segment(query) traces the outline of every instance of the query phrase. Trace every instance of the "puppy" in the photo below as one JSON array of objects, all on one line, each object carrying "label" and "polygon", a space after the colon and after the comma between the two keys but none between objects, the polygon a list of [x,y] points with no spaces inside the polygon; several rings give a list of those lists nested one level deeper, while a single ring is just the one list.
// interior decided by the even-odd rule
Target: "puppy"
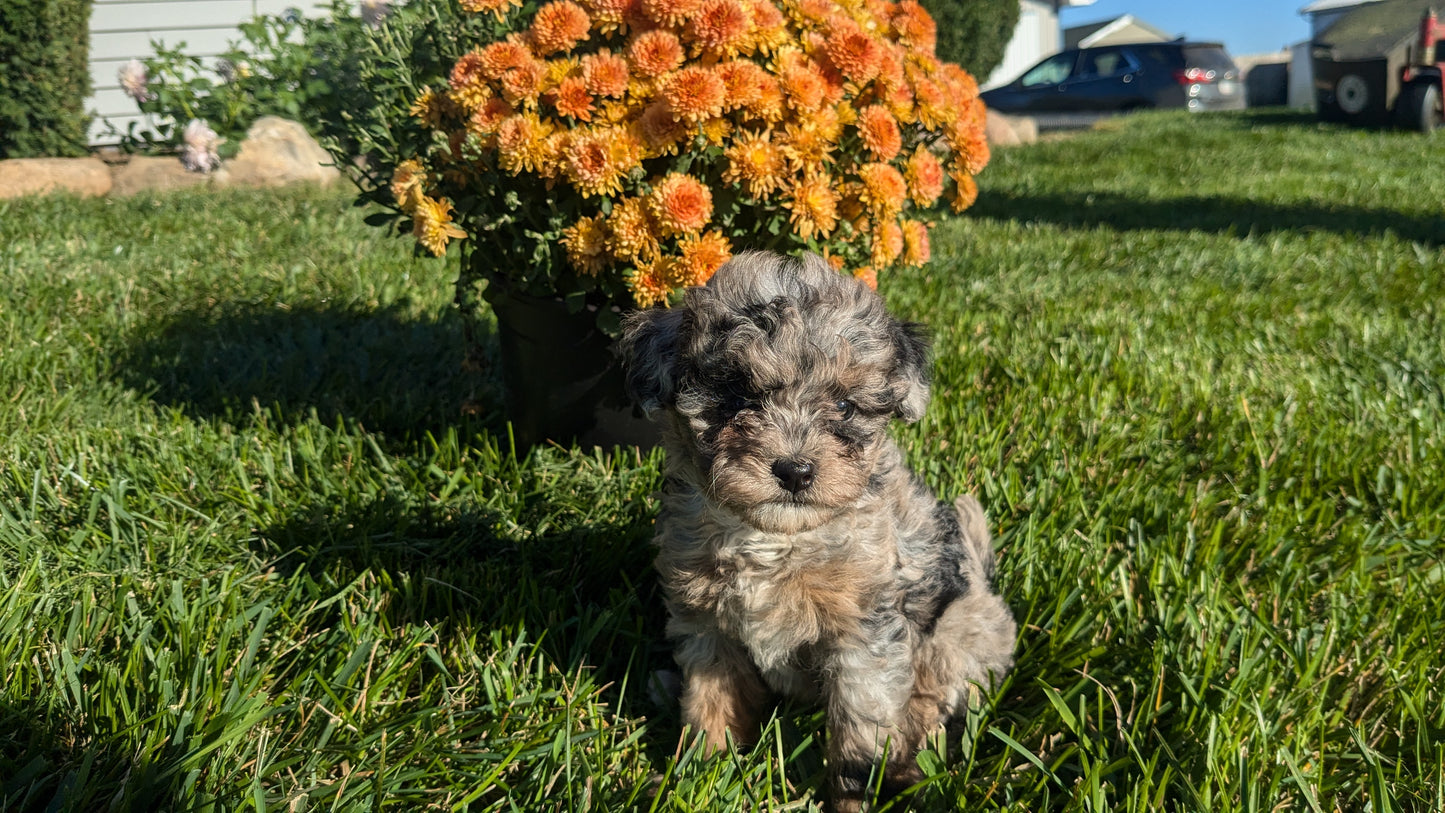
[{"label": "puppy", "polygon": [[655,561],[670,611],[667,631],[683,674],[682,712],[685,723],[705,736],[708,751],[751,742],[774,694],[821,700],[827,707],[830,794],[834,811],[861,810],[875,780],[890,796],[923,778],[914,758],[927,735],[963,707],[970,692],[1002,677],[1011,665],[1016,623],[991,584],[995,560],[982,509],[972,496],[941,504],[908,470],[886,430],[891,419],[919,420],[929,399],[928,347],[917,326],[890,318],[880,296],[815,255],[795,262],[773,254],[748,252],[725,264],[706,286],[687,289],[683,307],[636,312],[626,323],[621,345],[633,396],[661,427],[667,456]]}]

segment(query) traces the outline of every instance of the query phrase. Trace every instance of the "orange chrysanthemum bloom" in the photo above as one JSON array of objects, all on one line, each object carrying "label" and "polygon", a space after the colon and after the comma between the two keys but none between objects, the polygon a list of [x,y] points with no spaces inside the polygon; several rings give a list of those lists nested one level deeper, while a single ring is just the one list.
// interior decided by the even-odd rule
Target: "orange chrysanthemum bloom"
[{"label": "orange chrysanthemum bloom", "polygon": [[895,220],[890,218],[882,221],[871,235],[870,244],[870,260],[875,267],[882,268],[891,263],[904,250],[904,235],[903,230]]},{"label": "orange chrysanthemum bloom", "polygon": [[558,52],[571,50],[577,43],[587,39],[591,22],[587,12],[579,5],[571,0],[554,0],[540,7],[534,18],[527,36],[537,56],[546,56]]},{"label": "orange chrysanthemum bloom", "polygon": [[515,109],[502,98],[493,96],[486,101],[481,108],[474,112],[468,121],[468,130],[483,138],[494,135],[503,120],[515,113]]},{"label": "orange chrysanthemum bloom", "polygon": [[649,210],[664,235],[694,234],[706,226],[712,215],[712,197],[708,187],[693,177],[680,173],[671,173],[654,186],[648,200]]},{"label": "orange chrysanthemum bloom", "polygon": [[532,112],[513,114],[501,121],[497,128],[497,146],[501,168],[514,174],[519,174],[524,171],[535,172],[548,158],[551,152],[547,138],[552,134],[551,128]]},{"label": "orange chrysanthemum bloom", "polygon": [[647,17],[658,24],[680,29],[686,26],[689,20],[697,14],[704,0],[641,0],[641,9]]},{"label": "orange chrysanthemum bloom", "polygon": [[730,110],[744,107],[757,101],[761,94],[759,77],[767,75],[765,69],[755,63],[745,59],[738,59],[721,62],[713,69],[723,82],[725,89],[725,108]]},{"label": "orange chrysanthemum bloom", "polygon": [[957,170],[968,175],[977,175],[985,168],[991,157],[991,151],[985,135],[982,131],[976,131],[969,133],[961,134],[964,138],[952,144],[955,155],[954,162]]},{"label": "orange chrysanthemum bloom", "polygon": [[732,57],[747,48],[753,26],[752,16],[748,6],[739,0],[705,0],[696,16],[690,20],[688,29],[696,53],[706,53],[722,57]]},{"label": "orange chrysanthemum bloom", "polygon": [[601,218],[582,217],[573,225],[564,229],[562,237],[559,242],[565,247],[569,261],[578,271],[590,275],[596,275],[606,267],[610,260],[606,245],[606,228]]},{"label": "orange chrysanthemum bloom", "polygon": [[908,186],[909,196],[916,205],[923,207],[931,206],[942,194],[944,183],[944,170],[939,160],[926,146],[920,145],[908,159],[905,170],[905,179]]},{"label": "orange chrysanthemum bloom", "polygon": [[882,47],[875,38],[850,21],[841,21],[832,27],[827,41],[826,52],[830,61],[847,79],[860,85],[869,81],[877,75],[880,67]]},{"label": "orange chrysanthemum bloom", "polygon": [[856,125],[865,148],[879,161],[889,161],[899,154],[902,146],[901,133],[897,122],[889,111],[881,105],[871,105],[860,111]]},{"label": "orange chrysanthemum bloom", "polygon": [[931,250],[927,225],[915,220],[905,220],[902,225],[904,246],[903,261],[905,265],[913,267],[920,267],[928,263],[931,258]]},{"label": "orange chrysanthemum bloom", "polygon": [[688,129],[673,112],[667,102],[659,101],[648,106],[638,118],[636,122],[636,129],[650,157],[676,154],[679,143],[690,134]]},{"label": "orange chrysanthemum bloom", "polygon": [[900,40],[910,47],[920,49],[930,53],[935,52],[937,30],[935,22],[925,9],[915,0],[903,0],[897,4],[891,23]]},{"label": "orange chrysanthemum bloom", "polygon": [[944,62],[939,68],[937,74],[948,87],[950,95],[960,102],[971,102],[979,98],[980,90],[975,78],[956,64]]},{"label": "orange chrysanthemum bloom", "polygon": [[597,97],[620,98],[626,93],[629,77],[627,61],[605,49],[581,58],[582,77],[589,92]]},{"label": "orange chrysanthemum bloom", "polygon": [[474,13],[484,13],[491,12],[500,20],[504,19],[511,9],[522,5],[521,0],[460,0],[460,5],[463,10]]},{"label": "orange chrysanthemum bloom", "polygon": [[647,308],[666,302],[672,290],[665,277],[668,271],[666,260],[657,260],[650,262],[640,263],[626,278],[627,285],[632,293],[635,305],[639,308]]},{"label": "orange chrysanthemum bloom", "polygon": [[424,195],[423,184],[426,172],[422,164],[413,158],[400,163],[393,172],[390,188],[397,205],[405,213],[411,214]]},{"label": "orange chrysanthemum bloom", "polygon": [[491,93],[485,82],[483,58],[480,52],[472,51],[462,56],[454,65],[449,75],[450,97],[466,111],[471,112],[481,107]]},{"label": "orange chrysanthemum bloom", "polygon": [[628,47],[627,54],[628,60],[636,74],[647,79],[653,79],[678,68],[684,60],[684,52],[680,41],[675,34],[664,30],[654,30],[641,33],[633,37]]},{"label": "orange chrysanthemum bloom", "polygon": [[558,114],[585,122],[591,121],[593,99],[586,86],[585,80],[579,77],[572,77],[562,81],[553,94],[553,104]]},{"label": "orange chrysanthemum bloom", "polygon": [[501,79],[509,70],[531,64],[536,60],[525,44],[512,40],[506,40],[489,44],[479,52],[484,75],[489,79],[495,81]]},{"label": "orange chrysanthemum bloom", "polygon": [[698,66],[689,66],[678,71],[668,79],[661,92],[661,97],[669,106],[676,117],[685,122],[695,125],[703,120],[722,115],[726,95],[726,88],[721,78],[711,69]]},{"label": "orange chrysanthemum bloom", "polygon": [[824,25],[840,16],[841,9],[839,4],[833,0],[795,0],[785,6],[788,10],[799,22],[807,25],[818,26]]},{"label": "orange chrysanthemum bloom", "polygon": [[462,239],[467,236],[465,232],[453,223],[451,217],[452,205],[449,201],[432,199],[423,195],[418,198],[413,210],[413,236],[436,257],[445,254],[447,243],[452,239]]},{"label": "orange chrysanthemum bloom", "polygon": [[639,198],[627,198],[614,206],[606,221],[607,231],[607,249],[619,260],[633,263],[656,256],[660,250],[656,229],[645,201]]},{"label": "orange chrysanthemum bloom", "polygon": [[966,175],[952,175],[956,185],[951,205],[952,211],[959,214],[972,206],[978,197],[978,189],[974,177]]},{"label": "orange chrysanthemum bloom", "polygon": [[911,78],[910,82],[914,98],[914,107],[919,122],[926,128],[931,130],[936,129],[952,115],[949,106],[949,102],[938,85],[926,77],[917,76]]},{"label": "orange chrysanthemum bloom", "polygon": [[790,106],[800,113],[807,114],[818,110],[822,104],[827,90],[826,81],[815,68],[799,66],[785,70],[781,76],[781,85]]},{"label": "orange chrysanthemum bloom", "polygon": [[827,236],[836,228],[838,198],[831,178],[824,172],[805,177],[793,185],[784,203],[790,211],[790,220],[794,232],[804,240]]},{"label": "orange chrysanthemum bloom", "polygon": [[533,105],[540,96],[546,74],[546,66],[536,59],[530,61],[506,71],[499,81],[504,97],[513,104]]},{"label": "orange chrysanthemum bloom", "polygon": [[733,144],[723,152],[728,165],[722,176],[724,182],[741,184],[749,196],[758,199],[765,199],[781,186],[786,168],[784,154],[778,146],[772,143],[770,133],[745,132],[735,138]]},{"label": "orange chrysanthemum bloom", "polygon": [[896,216],[902,209],[907,199],[907,186],[904,177],[892,165],[881,163],[868,163],[859,168],[858,175],[863,186],[861,198],[875,218],[880,219]]},{"label": "orange chrysanthemum bloom", "polygon": [[597,195],[615,195],[621,193],[621,181],[640,160],[636,143],[619,127],[593,130],[581,130],[573,132],[561,154],[562,168],[568,180],[585,198]]},{"label": "orange chrysanthemum bloom", "polygon": [[871,289],[876,291],[878,286],[877,270],[870,266],[865,266],[854,271],[853,276],[864,283]]},{"label": "orange chrysanthemum bloom", "polygon": [[730,241],[719,231],[713,230],[697,236],[681,238],[678,243],[680,256],[676,259],[673,270],[681,286],[697,286],[704,285],[720,267],[732,257]]}]

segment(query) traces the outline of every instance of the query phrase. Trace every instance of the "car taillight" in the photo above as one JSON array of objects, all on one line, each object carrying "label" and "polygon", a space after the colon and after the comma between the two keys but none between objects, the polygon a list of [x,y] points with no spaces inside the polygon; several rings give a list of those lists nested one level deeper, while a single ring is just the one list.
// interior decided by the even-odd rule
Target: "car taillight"
[{"label": "car taillight", "polygon": [[1196,67],[1174,71],[1174,77],[1180,85],[1202,84],[1209,84],[1215,81],[1217,75],[1215,71]]}]

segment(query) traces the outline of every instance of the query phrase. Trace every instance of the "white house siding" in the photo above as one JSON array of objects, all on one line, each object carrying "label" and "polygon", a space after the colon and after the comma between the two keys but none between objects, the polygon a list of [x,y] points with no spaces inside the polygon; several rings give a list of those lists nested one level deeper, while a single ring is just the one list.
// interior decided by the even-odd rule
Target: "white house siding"
[{"label": "white house siding", "polygon": [[1019,21],[1013,35],[1006,48],[1002,62],[981,85],[984,90],[1009,83],[1040,60],[1059,51],[1061,43],[1058,15],[1054,3],[1037,0],[1022,0]]},{"label": "white house siding", "polygon": [[122,133],[131,122],[143,120],[136,103],[120,89],[117,70],[131,59],[144,59],[155,55],[152,41],[160,41],[170,48],[185,42],[185,53],[206,58],[216,56],[244,38],[236,25],[263,14],[280,14],[288,8],[298,7],[311,16],[322,12],[305,0],[94,0],[90,24],[90,69],[93,93],[85,102],[86,110],[96,114],[90,130],[91,144],[113,143],[116,137],[105,135],[107,119]]}]

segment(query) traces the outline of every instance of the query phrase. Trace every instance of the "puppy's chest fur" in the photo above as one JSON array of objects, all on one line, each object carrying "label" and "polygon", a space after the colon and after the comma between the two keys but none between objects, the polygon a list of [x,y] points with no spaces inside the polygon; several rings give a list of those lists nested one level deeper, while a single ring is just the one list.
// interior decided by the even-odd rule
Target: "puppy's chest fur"
[{"label": "puppy's chest fur", "polygon": [[[867,531],[858,527],[858,516],[848,516],[813,531],[796,534],[775,534],[752,529],[722,512],[704,509],[685,518],[663,514],[662,523],[689,525],[685,534],[666,534],[657,564],[674,606],[674,623],[684,627],[709,625],[743,644],[765,676],[809,667],[809,652],[832,641],[856,635],[895,576],[898,561],[892,545],[882,538],[869,545],[851,544],[856,535]],[[693,629],[674,629],[677,634],[698,631]]]}]

